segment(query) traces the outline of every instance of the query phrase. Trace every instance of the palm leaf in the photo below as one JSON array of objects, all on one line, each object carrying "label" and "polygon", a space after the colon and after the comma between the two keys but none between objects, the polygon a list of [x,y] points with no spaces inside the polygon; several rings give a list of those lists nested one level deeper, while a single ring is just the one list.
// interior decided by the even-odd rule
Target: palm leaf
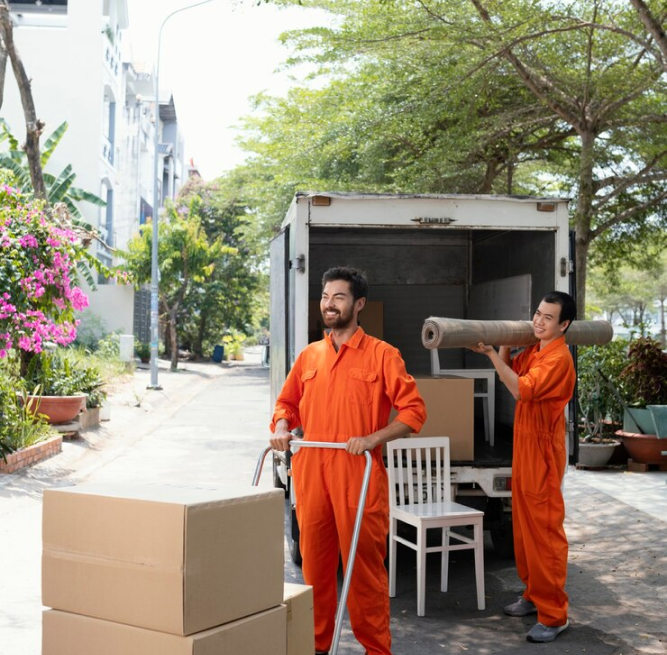
[{"label": "palm leaf", "polygon": [[32,184],[28,170],[18,162],[17,162],[10,156],[6,154],[0,154],[0,168],[4,168],[10,170],[16,179],[16,183],[23,193],[32,191]]},{"label": "palm leaf", "polygon": [[51,204],[58,202],[64,202],[70,188],[77,175],[72,171],[72,165],[68,164],[60,174],[55,182],[48,188],[48,199]]},{"label": "palm leaf", "polygon": [[68,128],[68,124],[65,120],[47,139],[44,144],[41,155],[41,161],[42,167],[46,166],[53,152],[67,130]]},{"label": "palm leaf", "polygon": [[73,217],[78,219],[82,219],[82,214],[77,206],[70,197],[66,195],[62,198],[61,202],[63,202],[67,207],[70,213]]},{"label": "palm leaf", "polygon": [[15,151],[19,150],[19,145],[18,141],[11,132],[8,125],[4,119],[0,118],[0,142],[6,139],[9,141],[10,149]]},{"label": "palm leaf", "polygon": [[77,187],[71,187],[69,190],[69,194],[72,199],[76,201],[86,201],[98,206],[102,207],[106,207],[107,203],[100,197],[94,194]]}]

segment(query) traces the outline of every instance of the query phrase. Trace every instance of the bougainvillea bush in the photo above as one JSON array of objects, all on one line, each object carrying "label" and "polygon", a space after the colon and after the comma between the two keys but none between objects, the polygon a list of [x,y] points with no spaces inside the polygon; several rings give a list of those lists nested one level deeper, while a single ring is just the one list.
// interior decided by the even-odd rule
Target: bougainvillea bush
[{"label": "bougainvillea bush", "polygon": [[66,346],[75,339],[78,321],[74,313],[88,306],[88,299],[77,283],[77,265],[90,259],[76,232],[54,213],[47,213],[42,202],[29,199],[7,185],[0,187],[0,359],[4,358],[15,348],[23,361],[42,351],[47,342]]}]

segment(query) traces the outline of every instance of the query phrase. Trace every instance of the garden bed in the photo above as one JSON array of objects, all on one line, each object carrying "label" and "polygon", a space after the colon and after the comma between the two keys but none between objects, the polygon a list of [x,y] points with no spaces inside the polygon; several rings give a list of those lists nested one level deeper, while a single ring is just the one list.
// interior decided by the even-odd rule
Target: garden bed
[{"label": "garden bed", "polygon": [[46,440],[7,455],[5,463],[0,457],[0,474],[13,473],[33,465],[41,461],[49,458],[61,452],[62,450],[62,435],[56,435]]}]

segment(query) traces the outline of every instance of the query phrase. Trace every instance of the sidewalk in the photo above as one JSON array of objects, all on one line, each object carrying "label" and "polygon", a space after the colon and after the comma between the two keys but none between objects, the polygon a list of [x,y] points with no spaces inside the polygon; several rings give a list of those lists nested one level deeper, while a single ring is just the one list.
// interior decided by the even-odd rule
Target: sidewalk
[{"label": "sidewalk", "polygon": [[[395,655],[469,652],[487,655],[530,655],[543,648],[553,654],[580,653],[587,655],[663,655],[667,650],[665,610],[667,603],[667,472],[582,471],[571,468],[565,478],[566,529],[570,543],[568,590],[570,597],[571,628],[553,644],[538,646],[525,642],[525,621],[503,617],[501,609],[522,587],[511,560],[500,560],[491,549],[486,551],[487,611],[475,611],[474,586],[469,584],[469,557],[458,558],[449,593],[439,594],[437,561],[429,568],[428,615],[420,620],[415,615],[413,560],[404,559],[404,589],[391,604]],[[268,422],[268,371],[259,367],[260,355],[250,352],[245,362],[219,364],[186,362],[179,364],[179,371],[171,373],[166,362],[160,362],[159,381],[162,391],[148,391],[149,369],[139,369],[111,397],[111,421],[82,434],[80,440],[64,442],[63,453],[20,473],[0,476],[0,553],[4,566],[0,579],[0,654],[38,655],[42,606],[40,602],[41,500],[43,489],[80,483],[88,480],[167,479],[178,474],[178,483],[211,485],[222,476],[246,481],[265,442]],[[345,623],[340,655],[357,655],[360,651]],[[286,553],[286,576],[299,580],[300,570],[292,566]],[[271,487],[271,477],[267,468],[260,484]]]}]

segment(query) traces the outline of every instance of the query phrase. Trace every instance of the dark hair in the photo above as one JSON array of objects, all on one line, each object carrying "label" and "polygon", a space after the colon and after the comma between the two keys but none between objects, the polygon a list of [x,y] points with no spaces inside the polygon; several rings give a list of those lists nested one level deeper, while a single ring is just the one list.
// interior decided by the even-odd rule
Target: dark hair
[{"label": "dark hair", "polygon": [[333,267],[329,269],[323,274],[322,281],[322,289],[329,282],[337,280],[344,280],[349,282],[352,294],[355,301],[361,298],[367,298],[368,292],[368,283],[364,273],[354,268],[343,266],[339,267]]},{"label": "dark hair", "polygon": [[[560,307],[560,311],[559,324],[566,320],[571,322],[576,319],[576,303],[570,295],[564,292],[556,291],[552,291],[543,297],[542,301],[553,304],[558,304]],[[568,326],[565,331],[570,328]]]}]

